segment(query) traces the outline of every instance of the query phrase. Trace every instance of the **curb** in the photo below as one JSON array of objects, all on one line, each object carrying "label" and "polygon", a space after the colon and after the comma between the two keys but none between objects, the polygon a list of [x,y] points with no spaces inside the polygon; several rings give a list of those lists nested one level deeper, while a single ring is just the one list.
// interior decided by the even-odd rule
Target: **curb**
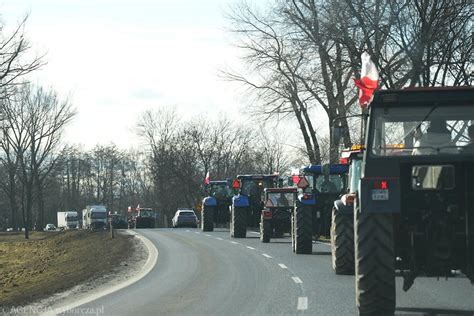
[{"label": "curb", "polygon": [[144,277],[153,269],[156,264],[158,257],[158,251],[154,244],[147,238],[137,232],[133,231],[128,231],[129,234],[133,235],[138,238],[143,242],[147,249],[148,253],[148,257],[145,263],[139,272],[134,276],[128,279],[123,282],[101,290],[79,300],[68,304],[56,306],[51,310],[40,315],[46,316],[50,316],[55,315],[62,313],[67,313],[67,311],[78,307],[120,290],[126,287],[131,285]]}]

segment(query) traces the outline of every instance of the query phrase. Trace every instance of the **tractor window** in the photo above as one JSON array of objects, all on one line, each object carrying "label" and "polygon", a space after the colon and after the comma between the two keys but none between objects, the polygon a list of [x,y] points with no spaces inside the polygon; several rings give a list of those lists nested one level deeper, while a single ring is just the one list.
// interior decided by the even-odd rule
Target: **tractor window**
[{"label": "tractor window", "polygon": [[294,193],[282,193],[272,192],[267,194],[267,198],[266,205],[268,207],[293,207],[294,201]]},{"label": "tractor window", "polygon": [[412,166],[412,189],[417,190],[439,190],[454,189],[455,179],[454,166],[450,165],[430,165],[428,166]]},{"label": "tractor window", "polygon": [[140,216],[143,217],[151,217],[153,216],[153,212],[150,210],[140,210]]},{"label": "tractor window", "polygon": [[232,190],[228,185],[224,184],[219,184],[221,185],[211,185],[210,194],[210,195],[215,197],[219,199],[224,199],[232,196],[233,194]]},{"label": "tractor window", "polygon": [[343,192],[345,187],[344,184],[344,180],[342,176],[340,175],[329,175],[326,179],[324,175],[319,175],[316,179],[316,189],[318,192],[325,193],[341,193]]},{"label": "tractor window", "polygon": [[361,172],[362,160],[356,159],[357,160],[352,160],[350,168],[350,175],[351,173],[350,180],[350,193],[354,193],[358,191],[358,189],[360,181]]},{"label": "tractor window", "polygon": [[435,106],[427,107],[410,107],[378,108],[373,110],[373,118],[371,122],[372,138],[370,153],[377,156],[439,155],[452,154],[464,154],[468,152],[462,148],[469,144],[468,127],[474,123],[474,111],[469,111],[467,107],[459,106]]}]

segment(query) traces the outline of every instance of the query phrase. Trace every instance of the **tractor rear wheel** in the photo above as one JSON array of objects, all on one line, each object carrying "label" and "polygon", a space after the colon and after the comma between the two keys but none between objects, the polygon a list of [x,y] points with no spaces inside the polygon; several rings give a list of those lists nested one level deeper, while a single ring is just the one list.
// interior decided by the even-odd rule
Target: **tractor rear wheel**
[{"label": "tractor rear wheel", "polygon": [[231,217],[231,227],[230,234],[231,232],[231,237],[236,238],[244,238],[246,237],[247,215],[247,208],[243,207],[238,207],[232,206]]},{"label": "tractor rear wheel", "polygon": [[294,223],[295,229],[295,240],[294,244],[296,254],[312,254],[312,211],[310,207],[302,205],[295,208],[295,214],[296,214]]},{"label": "tractor rear wheel", "polygon": [[361,213],[357,207],[354,212],[355,248],[355,268],[356,290],[356,301],[359,312],[359,315],[393,315],[395,310],[395,268],[394,247],[392,214],[387,214]]},{"label": "tractor rear wheel", "polygon": [[337,209],[333,206],[332,213],[331,236],[332,268],[337,275],[354,275],[354,233],[353,214],[340,214]]},{"label": "tractor rear wheel", "polygon": [[213,223],[214,217],[214,211],[215,211],[213,207],[208,207],[204,206],[203,208],[201,220],[202,224],[201,222],[202,231],[213,231],[214,225],[214,221]]},{"label": "tractor rear wheel", "polygon": [[265,220],[262,216],[260,224],[260,240],[265,243],[269,243],[271,238],[272,225],[270,220]]}]

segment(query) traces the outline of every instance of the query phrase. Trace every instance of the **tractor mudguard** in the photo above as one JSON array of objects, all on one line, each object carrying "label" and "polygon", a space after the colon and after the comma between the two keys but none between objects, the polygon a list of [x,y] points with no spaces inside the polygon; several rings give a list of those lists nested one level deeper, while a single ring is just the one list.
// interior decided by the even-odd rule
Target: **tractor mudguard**
[{"label": "tractor mudguard", "polygon": [[315,205],[316,203],[315,195],[307,193],[303,193],[305,194],[299,194],[297,200],[298,198],[299,203],[300,203],[303,205]]},{"label": "tractor mudguard", "polygon": [[[359,194],[358,198],[360,202],[360,208],[362,212],[375,213],[400,213],[401,205],[400,181],[398,178],[376,177],[369,178],[362,178],[359,184]],[[374,189],[379,186],[381,182],[385,182],[384,189]],[[378,192],[386,191],[383,195]]]},{"label": "tractor mudguard", "polygon": [[216,198],[212,197],[205,197],[203,200],[202,204],[206,206],[215,206],[217,205],[217,201]]},{"label": "tractor mudguard", "polygon": [[232,197],[232,205],[235,207],[247,207],[250,205],[248,197],[244,195],[239,195],[241,194]]},{"label": "tractor mudguard", "polygon": [[338,213],[343,214],[352,214],[353,212],[353,205],[344,205],[342,201],[341,200],[337,200],[335,201],[334,202],[334,206]]}]

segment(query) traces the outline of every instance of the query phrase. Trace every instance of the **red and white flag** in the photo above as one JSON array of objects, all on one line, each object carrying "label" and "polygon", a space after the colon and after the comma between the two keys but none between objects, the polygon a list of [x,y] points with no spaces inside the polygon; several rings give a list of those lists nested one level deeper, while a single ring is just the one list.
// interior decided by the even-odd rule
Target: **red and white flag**
[{"label": "red and white flag", "polygon": [[361,74],[361,78],[359,79],[354,78],[355,85],[359,88],[359,102],[361,107],[365,108],[369,105],[373,98],[374,91],[378,88],[379,75],[375,65],[371,60],[369,53],[364,52],[361,56],[362,65]]},{"label": "red and white flag", "polygon": [[207,186],[210,182],[210,176],[209,171],[208,171],[205,178],[204,182]]}]

